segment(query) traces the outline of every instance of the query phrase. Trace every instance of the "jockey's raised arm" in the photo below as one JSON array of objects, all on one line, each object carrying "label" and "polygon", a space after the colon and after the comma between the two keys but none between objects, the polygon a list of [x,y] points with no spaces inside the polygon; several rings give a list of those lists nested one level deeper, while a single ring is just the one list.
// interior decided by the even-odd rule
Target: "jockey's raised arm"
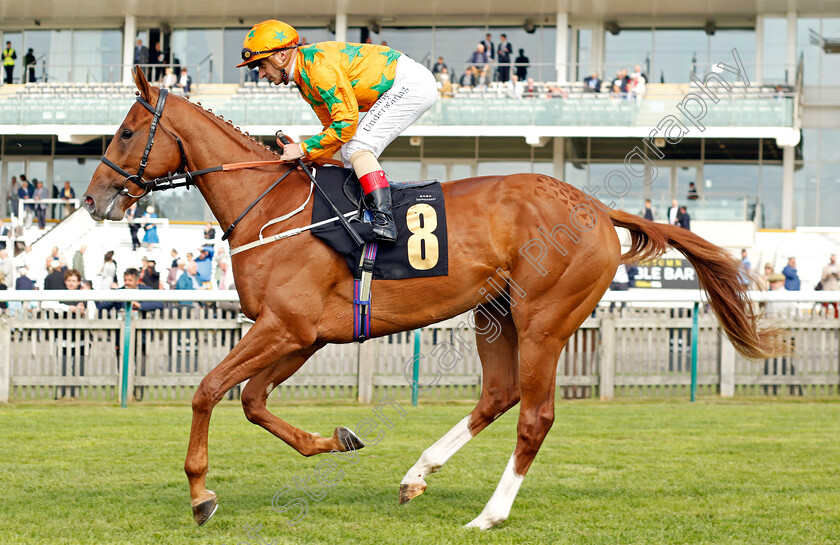
[{"label": "jockey's raised arm", "polygon": [[[311,105],[325,130],[300,143],[283,147],[283,160],[294,161],[303,157],[313,159],[333,156],[339,149],[345,166],[354,170],[365,194],[365,203],[373,213],[373,230],[381,241],[394,242],[397,234],[391,211],[391,195],[388,181],[377,159],[387,146],[433,105],[437,97],[437,88],[433,75],[427,69],[404,54],[385,46],[339,42],[321,42],[302,47],[298,47],[298,33],[293,27],[280,21],[268,20],[255,25],[248,33],[243,43],[241,67],[259,68],[260,78],[267,79],[276,85],[288,84],[290,77],[295,80],[302,97]],[[368,112],[360,124],[359,112]]]}]

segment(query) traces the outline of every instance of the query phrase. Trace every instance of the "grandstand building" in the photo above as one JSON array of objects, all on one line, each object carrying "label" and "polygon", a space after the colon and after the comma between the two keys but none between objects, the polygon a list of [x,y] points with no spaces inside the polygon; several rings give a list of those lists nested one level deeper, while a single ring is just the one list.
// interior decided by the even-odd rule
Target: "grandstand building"
[{"label": "grandstand building", "polygon": [[[601,2],[485,2],[470,6],[452,2],[412,3],[393,0],[350,0],[320,3],[261,2],[245,4],[215,0],[174,4],[160,0],[136,3],[89,0],[80,11],[77,3],[34,3],[2,1],[1,40],[18,51],[11,84],[0,86],[0,194],[7,195],[11,177],[24,173],[59,189],[68,180],[80,197],[108,144],[134,97],[129,68],[134,63],[137,39],[150,51],[159,42],[167,64],[147,68],[153,78],[164,77],[165,67],[186,67],[194,83],[190,97],[270,144],[277,128],[299,139],[320,131],[315,115],[293,89],[254,81],[248,70],[235,68],[246,29],[264,18],[280,18],[296,26],[309,43],[325,40],[384,43],[431,67],[442,56],[454,83],[427,114],[384,152],[382,164],[393,180],[430,179],[451,180],[474,175],[533,172],[551,175],[580,187],[614,188],[612,197],[603,188],[598,197],[634,213],[650,198],[662,221],[674,198],[689,209],[693,229],[728,247],[772,246],[779,251],[766,259],[780,260],[792,243],[776,230],[810,232],[836,247],[840,205],[840,4],[823,0],[671,2],[608,0]],[[488,32],[495,46],[504,32],[513,49],[512,66],[522,48],[533,87],[494,81],[483,87],[457,86],[469,55]],[[196,194],[176,191],[154,196],[158,213],[171,221],[210,221],[209,211]],[[634,71],[637,64],[646,78],[645,93],[612,93],[612,82],[619,70]],[[600,92],[591,92],[583,80],[595,72],[603,81]],[[24,69],[24,56],[31,47],[37,63]],[[694,183],[698,198],[688,200],[689,183]],[[491,79],[499,80],[496,62],[488,72]],[[3,200],[0,216],[9,217],[8,201]]]}]

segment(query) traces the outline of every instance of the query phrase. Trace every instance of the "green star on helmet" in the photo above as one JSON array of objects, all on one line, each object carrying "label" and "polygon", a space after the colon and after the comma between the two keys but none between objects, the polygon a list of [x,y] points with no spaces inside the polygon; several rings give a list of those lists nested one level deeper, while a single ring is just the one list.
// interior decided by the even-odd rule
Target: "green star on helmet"
[{"label": "green star on helmet", "polygon": [[249,38],[253,38],[255,35],[255,31],[253,28],[248,35]]},{"label": "green star on helmet", "polygon": [[324,146],[321,143],[326,136],[325,134],[319,134],[311,137],[304,142],[305,146],[306,146],[307,150],[312,149],[319,149],[323,150]]},{"label": "green star on helmet", "polygon": [[327,90],[317,86],[317,91],[318,93],[327,105],[331,113],[332,111],[332,106],[336,104],[340,104],[342,103],[341,99],[337,98],[335,95],[336,87],[338,86],[334,86]]},{"label": "green star on helmet", "polygon": [[385,56],[387,59],[386,66],[388,66],[394,61],[400,57],[401,53],[390,48],[387,52],[381,52],[378,54]]},{"label": "green star on helmet", "polygon": [[329,126],[334,129],[341,140],[342,137],[342,129],[347,127],[351,125],[351,123],[346,121],[335,121]]},{"label": "green star on helmet", "polygon": [[355,46],[347,43],[345,48],[341,49],[340,52],[345,54],[348,56],[348,60],[351,64],[355,58],[362,56],[361,51],[362,45]]},{"label": "green star on helmet", "polygon": [[389,79],[383,74],[378,84],[371,86],[371,89],[377,92],[380,97],[384,92],[390,89],[393,84],[394,79]]},{"label": "green star on helmet", "polygon": [[280,41],[281,43],[285,41],[286,40],[285,33],[286,32],[279,32],[275,31],[275,35],[274,39]]},{"label": "green star on helmet", "polygon": [[315,45],[311,45],[300,49],[303,55],[305,62],[313,62],[317,53],[322,53],[324,50],[318,49]]}]

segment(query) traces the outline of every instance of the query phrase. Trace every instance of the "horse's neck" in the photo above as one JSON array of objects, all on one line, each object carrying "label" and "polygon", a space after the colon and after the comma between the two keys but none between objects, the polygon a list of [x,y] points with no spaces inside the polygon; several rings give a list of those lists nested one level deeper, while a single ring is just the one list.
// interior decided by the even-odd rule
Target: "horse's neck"
[{"label": "horse's neck", "polygon": [[[284,172],[291,167],[281,164],[272,166],[206,174],[198,179],[196,185],[216,218],[224,230]],[[198,170],[225,164],[242,162],[276,160],[277,156],[254,148],[243,136],[205,117],[201,122],[190,122],[190,136],[183,138],[190,170]],[[298,193],[302,194],[309,189],[307,184],[292,182],[297,176],[293,174],[271,193],[282,191],[290,202],[295,202]],[[242,223],[249,223],[258,219],[257,208],[249,212]]]}]

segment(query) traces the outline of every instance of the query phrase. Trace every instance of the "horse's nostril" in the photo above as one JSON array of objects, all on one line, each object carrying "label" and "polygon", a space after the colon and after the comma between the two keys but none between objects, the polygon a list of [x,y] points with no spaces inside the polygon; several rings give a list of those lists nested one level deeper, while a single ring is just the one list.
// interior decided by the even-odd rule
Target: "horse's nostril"
[{"label": "horse's nostril", "polygon": [[84,204],[86,209],[91,210],[94,208],[94,201],[91,196],[86,196],[83,201]]}]

